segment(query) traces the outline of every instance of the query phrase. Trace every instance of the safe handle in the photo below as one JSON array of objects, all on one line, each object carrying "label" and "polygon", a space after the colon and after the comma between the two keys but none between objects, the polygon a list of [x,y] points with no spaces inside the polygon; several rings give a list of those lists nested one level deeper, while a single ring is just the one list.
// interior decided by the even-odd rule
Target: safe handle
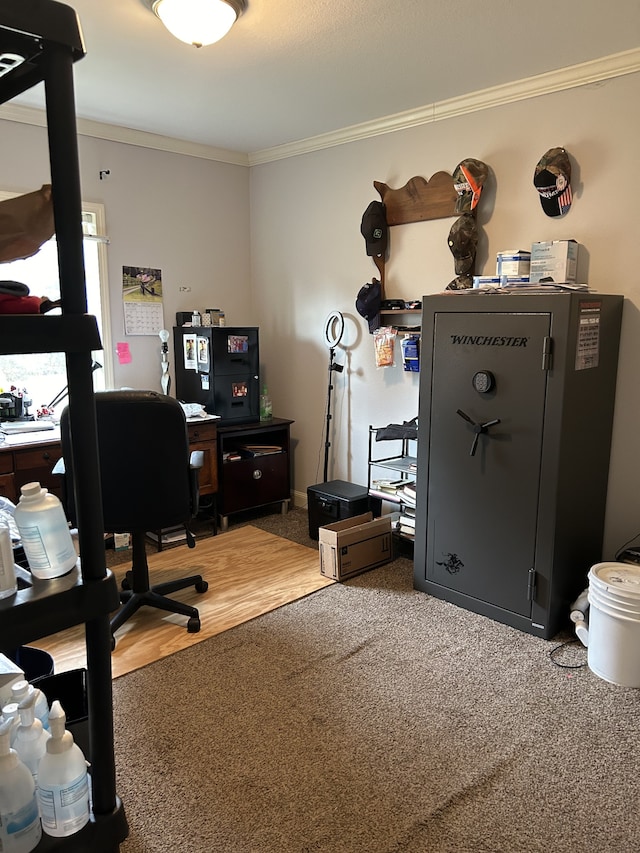
[{"label": "safe handle", "polygon": [[487,434],[489,428],[500,423],[500,419],[496,418],[481,424],[474,421],[471,417],[458,408],[457,414],[470,424],[473,428],[474,434],[470,452],[470,456],[474,456],[477,448],[479,437],[482,434]]}]

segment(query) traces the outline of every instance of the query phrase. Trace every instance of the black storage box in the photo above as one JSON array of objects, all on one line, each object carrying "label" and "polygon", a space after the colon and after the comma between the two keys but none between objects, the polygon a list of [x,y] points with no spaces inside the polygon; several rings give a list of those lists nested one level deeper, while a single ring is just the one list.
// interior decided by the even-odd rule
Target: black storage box
[{"label": "black storage box", "polygon": [[381,500],[369,496],[367,487],[339,480],[335,480],[310,486],[307,490],[308,505],[309,537],[317,541],[319,537],[319,528],[346,518],[351,518],[370,511],[377,517],[380,513]]},{"label": "black storage box", "polygon": [[176,312],[176,324],[179,328],[187,324],[191,325],[193,317],[193,311],[187,312]]}]

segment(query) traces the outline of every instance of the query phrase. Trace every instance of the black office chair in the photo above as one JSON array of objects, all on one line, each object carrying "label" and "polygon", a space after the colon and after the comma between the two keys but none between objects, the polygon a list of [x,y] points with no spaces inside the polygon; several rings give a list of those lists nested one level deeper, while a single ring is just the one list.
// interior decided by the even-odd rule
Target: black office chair
[{"label": "black office chair", "polygon": [[[112,634],[143,605],[188,616],[187,629],[192,634],[201,629],[198,609],[167,597],[170,593],[192,586],[200,593],[206,592],[208,585],[199,574],[151,586],[145,544],[146,533],[180,525],[185,526],[188,548],[196,545],[188,524],[198,511],[198,477],[202,462],[202,453],[189,453],[187,426],[183,409],[176,400],[155,391],[99,391],[95,396],[104,527],[106,533],[127,532],[131,534],[132,566],[122,583],[121,607],[110,622]],[[65,463],[65,509],[69,518],[75,523],[75,512],[70,447],[71,436],[68,409],[64,409],[60,422],[62,450]]]}]

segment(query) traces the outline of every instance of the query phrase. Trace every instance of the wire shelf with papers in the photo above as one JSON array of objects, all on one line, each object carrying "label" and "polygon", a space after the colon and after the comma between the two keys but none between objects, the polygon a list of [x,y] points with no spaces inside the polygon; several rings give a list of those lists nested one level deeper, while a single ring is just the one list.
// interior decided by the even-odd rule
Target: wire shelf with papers
[{"label": "wire shelf with papers", "polygon": [[404,540],[413,541],[415,529],[416,479],[417,471],[417,439],[408,437],[395,437],[385,438],[382,445],[378,437],[382,430],[389,432],[389,428],[376,427],[369,424],[368,481],[367,486],[369,495],[387,502],[386,510],[390,510],[394,518],[393,531]]}]

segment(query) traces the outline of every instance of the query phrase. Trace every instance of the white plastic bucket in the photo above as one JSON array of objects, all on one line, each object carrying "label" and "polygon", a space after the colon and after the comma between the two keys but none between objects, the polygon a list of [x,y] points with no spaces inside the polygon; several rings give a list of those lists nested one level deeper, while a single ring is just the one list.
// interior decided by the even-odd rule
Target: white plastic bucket
[{"label": "white plastic bucket", "polygon": [[588,665],[592,672],[601,678],[619,686],[640,688],[640,565],[611,562],[595,564],[590,570],[588,596],[590,606],[589,615]]}]

